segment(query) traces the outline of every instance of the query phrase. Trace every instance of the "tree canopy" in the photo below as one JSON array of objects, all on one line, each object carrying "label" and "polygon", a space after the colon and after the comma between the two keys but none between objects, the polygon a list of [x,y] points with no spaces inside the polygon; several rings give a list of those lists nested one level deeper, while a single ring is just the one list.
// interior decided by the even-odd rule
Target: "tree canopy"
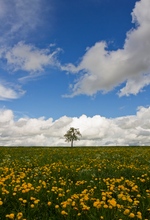
[{"label": "tree canopy", "polygon": [[73,142],[79,140],[80,140],[79,137],[80,135],[81,137],[81,134],[79,130],[80,129],[73,128],[75,127],[70,127],[70,128],[64,136],[66,140],[64,141],[69,142],[71,142],[71,147],[73,147]]}]

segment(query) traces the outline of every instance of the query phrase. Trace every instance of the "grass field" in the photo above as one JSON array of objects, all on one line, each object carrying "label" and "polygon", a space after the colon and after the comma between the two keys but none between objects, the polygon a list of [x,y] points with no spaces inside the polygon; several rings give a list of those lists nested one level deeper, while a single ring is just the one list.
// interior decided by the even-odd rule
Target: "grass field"
[{"label": "grass field", "polygon": [[78,148],[27,148],[23,147],[17,148],[10,148],[0,147],[0,220],[10,219],[33,220],[73,220],[77,219],[82,220],[113,220],[144,219],[142,220],[150,219],[150,147],[100,147],[98,148],[94,147],[86,148],[82,147]]}]

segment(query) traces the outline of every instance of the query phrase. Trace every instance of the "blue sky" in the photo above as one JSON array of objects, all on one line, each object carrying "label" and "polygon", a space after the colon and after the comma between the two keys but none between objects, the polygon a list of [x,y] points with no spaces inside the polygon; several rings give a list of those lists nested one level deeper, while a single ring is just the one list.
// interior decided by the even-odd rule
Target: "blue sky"
[{"label": "blue sky", "polygon": [[[131,123],[133,116],[137,122],[137,117],[145,111],[150,113],[149,105],[150,83],[150,27],[150,16],[148,10],[150,6],[149,0],[143,0],[139,1],[133,0],[128,1],[124,0],[84,0],[80,1],[60,0],[26,0],[22,1],[18,0],[0,0],[0,115],[2,126],[0,133],[3,145],[24,145],[24,139],[20,140],[17,126],[21,127],[22,133],[28,138],[27,145],[64,145],[62,137],[64,132],[72,125],[80,128],[83,134],[83,137],[79,144],[88,145],[107,145],[116,143],[121,145],[146,144],[148,140],[143,143],[144,136],[138,141],[140,134],[135,132],[141,127],[140,131],[145,133],[147,137],[150,132],[150,126],[145,127],[145,121],[143,127],[139,124]],[[133,135],[127,140],[123,140],[126,130],[123,129],[125,125],[116,124],[116,121],[130,122],[132,130],[128,132]],[[111,129],[117,128],[121,131],[122,139],[114,133],[111,138],[105,134],[108,128],[111,123],[115,126]],[[30,123],[33,132],[26,134],[27,129]],[[33,119],[39,130],[33,133],[34,127]],[[90,133],[91,123],[94,131]],[[19,121],[24,121],[22,127]],[[59,131],[52,132],[59,127]],[[52,135],[48,136],[50,130]],[[105,131],[100,127],[104,127],[106,131]],[[95,120],[99,121],[98,125]]]}]

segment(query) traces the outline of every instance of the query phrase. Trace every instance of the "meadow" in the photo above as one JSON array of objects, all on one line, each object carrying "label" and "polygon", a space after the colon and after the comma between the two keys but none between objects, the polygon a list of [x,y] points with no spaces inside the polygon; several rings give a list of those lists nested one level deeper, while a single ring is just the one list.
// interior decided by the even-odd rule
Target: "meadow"
[{"label": "meadow", "polygon": [[99,220],[126,220],[130,219],[139,220],[146,220],[150,219],[150,147],[94,147],[87,148],[83,147],[69,148],[57,148],[27,147],[0,147],[0,220],[7,220],[11,219],[18,220]]}]

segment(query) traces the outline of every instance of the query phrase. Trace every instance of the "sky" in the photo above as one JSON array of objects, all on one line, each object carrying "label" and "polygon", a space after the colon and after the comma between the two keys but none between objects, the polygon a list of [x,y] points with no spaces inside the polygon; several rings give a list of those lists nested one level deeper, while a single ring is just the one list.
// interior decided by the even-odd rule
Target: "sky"
[{"label": "sky", "polygon": [[78,146],[115,146],[150,145],[150,12],[150,0],[75,0],[0,0],[0,146],[67,146],[71,144],[65,142],[64,135],[70,127],[78,128],[82,135],[81,139],[74,144]]}]

